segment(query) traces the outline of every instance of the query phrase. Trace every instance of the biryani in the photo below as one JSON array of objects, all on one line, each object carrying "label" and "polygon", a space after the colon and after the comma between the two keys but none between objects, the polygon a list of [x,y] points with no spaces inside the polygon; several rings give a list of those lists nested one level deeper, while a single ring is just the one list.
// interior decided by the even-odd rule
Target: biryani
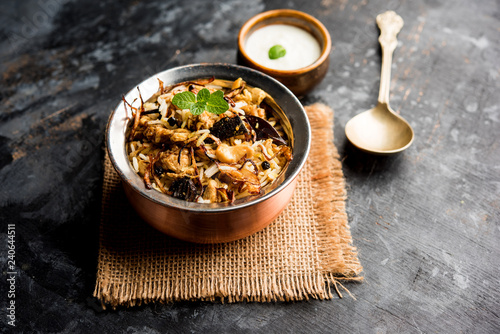
[{"label": "biryani", "polygon": [[131,116],[127,130],[126,150],[132,167],[143,180],[146,188],[155,190],[183,200],[202,203],[233,202],[238,199],[263,193],[265,189],[278,181],[292,159],[292,149],[280,120],[268,102],[269,95],[258,87],[250,87],[240,78],[232,82],[217,80],[212,78],[180,83],[166,88],[160,79],[158,92],[145,102],[139,92],[140,101],[127,101],[123,99],[126,109],[131,111]]}]

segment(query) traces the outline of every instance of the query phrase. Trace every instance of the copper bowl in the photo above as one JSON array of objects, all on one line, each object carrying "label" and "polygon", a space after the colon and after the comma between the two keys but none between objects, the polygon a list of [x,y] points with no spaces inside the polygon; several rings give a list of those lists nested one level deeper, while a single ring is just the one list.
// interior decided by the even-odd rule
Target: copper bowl
[{"label": "copper bowl", "polygon": [[[228,242],[246,237],[268,226],[284,209],[292,197],[296,184],[298,174],[304,165],[309,152],[311,137],[309,122],[304,109],[296,97],[284,86],[273,78],[254,70],[242,66],[227,64],[197,64],[173,68],[152,76],[138,85],[143,97],[152,96],[158,89],[158,78],[167,85],[204,78],[213,77],[224,80],[234,80],[240,77],[244,79],[248,85],[261,88],[271,96],[279,107],[278,114],[291,142],[293,153],[293,158],[282,177],[282,182],[264,190],[263,194],[237,200],[233,203],[194,203],[177,199],[152,189],[146,189],[142,178],[134,172],[129,162],[125,148],[125,131],[129,121],[123,102],[119,103],[112,113],[108,122],[106,133],[107,150],[112,163],[122,180],[125,193],[131,204],[142,219],[158,230],[173,237],[187,241],[199,243],[215,243]],[[138,91],[135,87],[124,96],[128,102],[139,98]]]},{"label": "copper bowl", "polygon": [[[238,37],[238,63],[258,70],[271,76],[281,82],[287,87],[297,96],[302,96],[306,94],[322,81],[326,74],[329,66],[329,57],[331,50],[331,40],[329,32],[321,22],[312,16],[303,12],[289,9],[279,9],[261,13],[251,18],[241,27]],[[301,28],[310,33],[316,38],[320,45],[321,49],[321,53],[319,57],[315,62],[308,66],[294,70],[277,70],[262,65],[251,59],[245,49],[245,44],[248,37],[255,31],[263,27],[272,24],[286,24],[295,26]]]}]

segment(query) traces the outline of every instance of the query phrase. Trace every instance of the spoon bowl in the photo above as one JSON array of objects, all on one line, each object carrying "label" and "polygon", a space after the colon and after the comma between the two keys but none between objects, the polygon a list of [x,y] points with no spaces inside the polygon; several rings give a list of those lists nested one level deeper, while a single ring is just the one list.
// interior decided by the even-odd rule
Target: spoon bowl
[{"label": "spoon bowl", "polygon": [[345,129],[346,136],[353,145],[365,152],[382,155],[387,155],[397,153],[402,151],[409,147],[413,141],[414,133],[409,123],[391,109],[389,105],[389,97],[392,55],[397,45],[397,41],[396,37],[403,25],[403,21],[401,17],[391,10],[377,16],[376,20],[381,32],[379,39],[382,50],[382,64],[378,104],[373,108],[355,116],[346,124]]},{"label": "spoon bowl", "polygon": [[386,104],[382,103],[378,103],[376,107],[359,114],[351,119],[345,126],[345,132],[348,139],[355,147],[369,153],[384,155],[385,154],[392,154],[400,152],[404,150],[410,146],[414,137],[414,132],[408,122],[398,115]]}]

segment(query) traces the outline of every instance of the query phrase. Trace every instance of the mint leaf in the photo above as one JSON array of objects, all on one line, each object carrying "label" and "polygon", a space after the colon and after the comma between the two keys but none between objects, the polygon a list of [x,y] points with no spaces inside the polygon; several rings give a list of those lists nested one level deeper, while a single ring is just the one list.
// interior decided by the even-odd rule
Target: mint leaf
[{"label": "mint leaf", "polygon": [[268,54],[269,58],[273,60],[282,57],[284,57],[286,53],[286,51],[284,47],[280,45],[274,45],[274,46],[270,48]]},{"label": "mint leaf", "polygon": [[172,103],[176,106],[181,109],[190,109],[192,106],[196,101],[196,99],[195,94],[189,91],[185,91],[177,94],[172,98]]},{"label": "mint leaf", "polygon": [[200,90],[197,95],[197,102],[206,102],[209,100],[210,96],[211,95],[209,90],[206,88],[204,88]]},{"label": "mint leaf", "polygon": [[205,110],[207,105],[206,102],[200,102],[198,101],[192,105],[190,109],[192,114],[194,115],[198,115],[202,114]]},{"label": "mint leaf", "polygon": [[207,88],[204,88],[199,91],[197,95],[189,91],[185,91],[177,94],[172,98],[172,103],[176,106],[181,109],[189,109],[193,115],[200,115],[206,110],[209,112],[216,114],[221,114],[229,109],[229,104],[224,99],[224,95],[223,91],[219,90],[211,94]]},{"label": "mint leaf", "polygon": [[220,90],[218,90],[210,95],[210,97],[207,102],[207,111],[211,113],[217,114],[221,114],[225,112],[229,109],[229,105],[227,101],[225,100],[224,99],[224,93]]}]

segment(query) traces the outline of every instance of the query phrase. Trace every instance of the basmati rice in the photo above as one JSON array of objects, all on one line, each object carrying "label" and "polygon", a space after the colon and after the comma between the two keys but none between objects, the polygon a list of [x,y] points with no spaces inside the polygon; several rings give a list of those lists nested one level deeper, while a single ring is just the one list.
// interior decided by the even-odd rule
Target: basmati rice
[{"label": "basmati rice", "polygon": [[[190,199],[201,204],[242,198],[260,193],[262,188],[276,181],[291,159],[291,148],[283,143],[283,137],[276,144],[270,139],[253,140],[261,129],[253,128],[245,118],[251,117],[240,108],[247,106],[246,110],[257,111],[260,116],[267,114],[261,120],[283,133],[283,126],[275,116],[271,115],[269,105],[265,108],[260,105],[265,103],[263,95],[240,80],[240,84],[245,85],[239,90],[233,90],[231,81],[223,84],[227,85],[187,83],[176,85],[165,93],[155,96],[156,100],[145,102],[142,107],[134,106],[132,113],[147,109],[148,113],[141,115],[139,127],[132,120],[128,130],[130,139],[126,147],[132,167],[143,179],[148,179],[153,190],[173,194],[174,181],[184,179],[190,184],[189,189],[196,188],[196,196]],[[195,94],[205,87],[212,93],[220,89],[226,93],[234,91],[230,98],[233,106],[219,116],[204,112],[198,116],[193,115],[189,109],[179,109],[172,102],[172,98],[178,93],[192,89]],[[226,117],[240,117],[245,131],[227,136],[214,130],[213,125]],[[243,157],[234,159],[229,157],[240,149],[244,149]],[[226,144],[229,150],[218,150],[220,144]],[[221,189],[227,192],[224,198],[217,195]],[[264,160],[270,164],[266,168],[262,167]],[[225,124],[222,131],[228,131]]]}]

